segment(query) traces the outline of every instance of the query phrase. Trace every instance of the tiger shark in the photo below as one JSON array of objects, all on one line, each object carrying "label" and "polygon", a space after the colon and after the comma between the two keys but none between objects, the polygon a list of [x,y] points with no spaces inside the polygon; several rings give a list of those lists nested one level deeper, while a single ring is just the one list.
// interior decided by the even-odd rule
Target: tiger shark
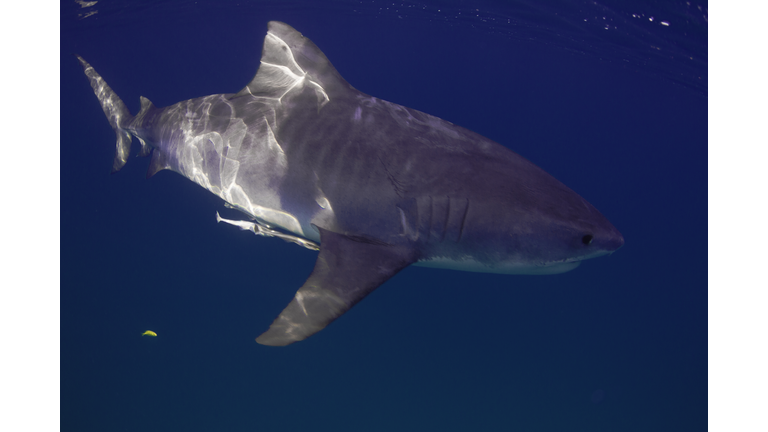
[{"label": "tiger shark", "polygon": [[506,274],[553,274],[572,270],[584,260],[612,253],[625,243],[621,233],[591,204],[543,170],[512,151],[480,135],[436,117],[362,93],[346,82],[316,45],[286,23],[269,22],[258,70],[251,82],[237,93],[209,95],[159,109],[143,96],[139,113],[135,117],[91,65],[77,56],[117,138],[112,172],[122,169],[130,153],[132,136],[140,142],[139,156],[152,156],[147,177],[166,169],[177,172],[225,200],[225,206],[240,210],[248,220],[227,220],[216,214],[217,220],[260,235],[278,237],[320,252],[312,273],[268,330],[255,339],[261,345],[284,346],[304,339],[320,331],[401,270],[410,265]]}]

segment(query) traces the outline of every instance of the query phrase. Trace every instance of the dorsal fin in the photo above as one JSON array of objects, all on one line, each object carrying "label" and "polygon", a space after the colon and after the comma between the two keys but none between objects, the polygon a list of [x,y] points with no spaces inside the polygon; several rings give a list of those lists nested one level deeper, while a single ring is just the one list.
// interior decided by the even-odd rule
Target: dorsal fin
[{"label": "dorsal fin", "polygon": [[155,175],[158,172],[165,169],[169,169],[170,165],[167,161],[167,159],[163,153],[157,149],[153,149],[151,153],[152,155],[149,167],[146,176],[147,180],[148,179]]},{"label": "dorsal fin", "polygon": [[260,66],[252,81],[233,97],[248,95],[281,101],[284,96],[293,90],[301,90],[306,87],[314,89],[318,98],[319,107],[323,106],[335,96],[354,89],[340,75],[320,49],[310,40],[290,26],[281,22],[271,21],[268,25],[268,31],[264,41]]}]

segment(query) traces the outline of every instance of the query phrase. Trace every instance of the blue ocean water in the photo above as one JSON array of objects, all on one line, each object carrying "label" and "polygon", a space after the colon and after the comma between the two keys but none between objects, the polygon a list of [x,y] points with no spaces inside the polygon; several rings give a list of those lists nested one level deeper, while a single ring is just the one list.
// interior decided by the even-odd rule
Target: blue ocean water
[{"label": "blue ocean water", "polygon": [[[553,1],[544,2],[222,1],[106,1],[61,3],[61,429],[65,431],[427,430],[486,431],[700,431],[707,427],[707,2],[631,2]],[[574,271],[553,276],[510,276],[408,267],[318,335],[283,349],[254,343],[312,271],[316,253],[276,239],[260,238],[215,222],[215,212],[236,217],[218,198],[169,170],[145,181],[148,159],[132,158],[120,172],[110,175],[115,137],[73,53],[88,60],[135,114],[143,95],[159,107],[206,94],[236,92],[254,76],[257,64],[268,20],[285,21],[320,47],[345,79],[363,92],[437,116],[487,136],[531,160],[594,204],[624,234],[626,245],[611,256],[587,261]],[[157,332],[157,338],[140,336],[147,329]]]}]

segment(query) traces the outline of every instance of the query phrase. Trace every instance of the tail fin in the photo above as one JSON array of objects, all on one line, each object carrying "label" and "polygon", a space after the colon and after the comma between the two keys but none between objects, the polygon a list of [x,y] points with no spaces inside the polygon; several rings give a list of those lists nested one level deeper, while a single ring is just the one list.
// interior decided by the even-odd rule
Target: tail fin
[{"label": "tail fin", "polygon": [[95,70],[92,66],[79,56],[77,57],[84,69],[85,74],[88,78],[93,89],[101,105],[104,112],[116,134],[116,149],[112,169],[113,173],[121,169],[125,164],[130,153],[131,141],[131,135],[127,130],[123,129],[133,118],[125,105],[122,101]]}]

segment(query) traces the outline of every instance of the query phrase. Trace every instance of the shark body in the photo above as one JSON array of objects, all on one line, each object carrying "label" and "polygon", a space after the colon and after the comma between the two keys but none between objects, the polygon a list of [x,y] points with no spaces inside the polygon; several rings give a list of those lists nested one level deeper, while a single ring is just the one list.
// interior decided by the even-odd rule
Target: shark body
[{"label": "shark body", "polygon": [[526,159],[487,138],[433,116],[361,93],[346,82],[316,45],[285,23],[270,22],[263,46],[261,64],[253,80],[238,93],[213,95],[184,101],[161,109],[142,96],[140,113],[133,117],[120,99],[86,61],[78,57],[117,137],[113,173],[126,164],[133,136],[141,143],[140,155],[152,157],[147,177],[168,168],[199,184],[248,216],[249,222],[218,219],[262,235],[277,236],[320,252],[312,274],[266,332],[255,340],[261,344],[281,346],[300,341],[321,330],[402,269],[412,264],[472,271],[517,274],[554,274],[574,269],[582,260],[612,253],[625,242],[618,230],[587,201]]}]

